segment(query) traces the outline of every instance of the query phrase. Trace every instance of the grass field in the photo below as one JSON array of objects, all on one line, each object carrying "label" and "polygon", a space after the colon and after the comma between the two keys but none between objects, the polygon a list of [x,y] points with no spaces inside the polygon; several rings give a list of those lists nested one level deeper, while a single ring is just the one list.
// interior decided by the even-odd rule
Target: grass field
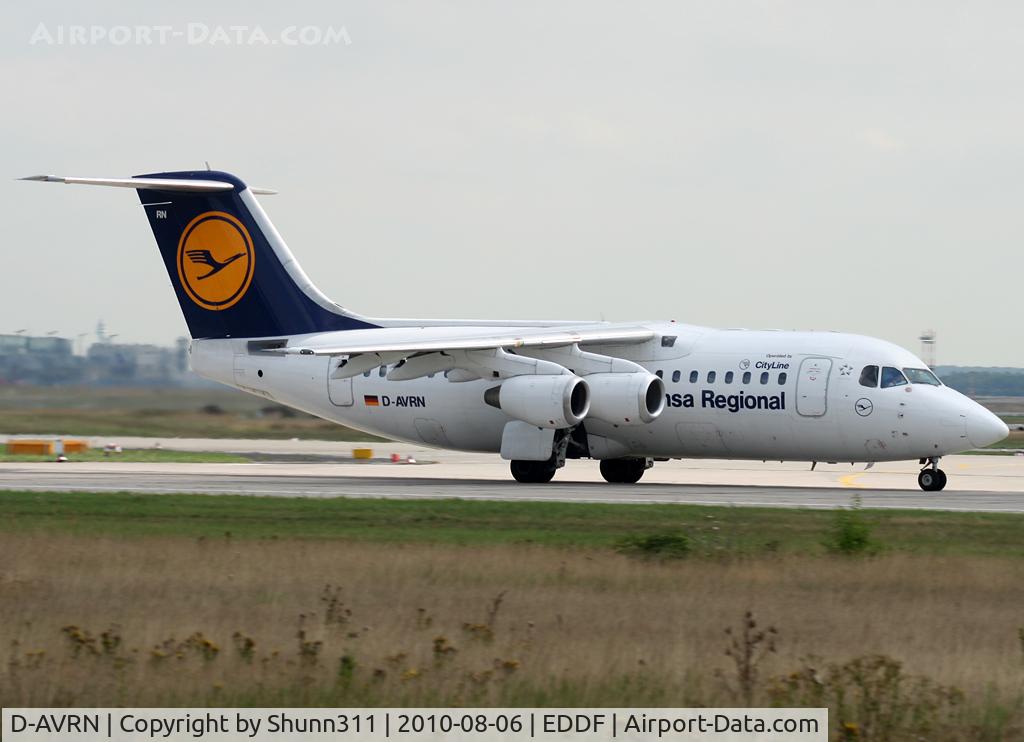
[{"label": "grass field", "polygon": [[[439,500],[289,498],[191,495],[148,495],[124,493],[71,493],[1,492],[0,497],[0,533],[62,533],[95,537],[136,538],[176,536],[191,538],[222,538],[227,534],[237,540],[300,540],[455,545],[536,545],[563,548],[612,549],[623,537],[685,532],[696,555],[711,558],[740,558],[786,554],[818,556],[827,553],[822,542],[835,520],[830,511],[667,505],[636,505]],[[1024,559],[1024,515],[1013,514],[878,510],[863,513],[875,539],[889,551],[936,556],[1000,556]]]},{"label": "grass field", "polygon": [[992,396],[977,396],[976,400],[997,414],[1004,416],[1009,415],[1015,415],[1024,417],[1024,397]]},{"label": "grass field", "polygon": [[212,438],[300,438],[341,441],[381,439],[228,388],[190,389],[167,389],[72,387],[10,387],[0,387],[0,432],[14,434],[89,436],[205,437]]},{"label": "grass field", "polygon": [[[842,556],[826,548],[841,517],[829,512],[662,506],[436,501],[314,500],[205,496],[3,493],[0,497],[0,639],[10,655],[0,672],[0,705],[647,705],[830,705],[835,739],[848,739],[840,724],[856,724],[858,739],[1016,739],[1024,733],[1024,516],[885,511],[854,513],[868,526],[873,547],[861,556]],[[626,551],[623,544],[660,534],[685,534],[689,552]],[[733,655],[756,659],[743,670],[725,652],[735,642]],[[744,636],[745,612],[758,624]]]},{"label": "grass field", "polygon": [[[72,533],[37,527],[63,517],[83,519],[81,507],[64,512],[56,496],[15,495],[17,520],[5,517],[0,547],[0,640],[10,651],[0,674],[2,705],[597,705],[830,705],[835,739],[886,739],[1016,739],[1021,730],[1023,560],[1018,556],[952,556],[907,540],[870,558],[842,558],[807,547],[764,552],[695,553],[681,560],[640,559],[615,552],[610,515],[586,516],[589,506],[537,513],[533,528],[562,533],[559,546],[453,538],[451,529],[411,542],[394,531],[382,542],[322,534],[305,539],[303,524],[279,520],[278,533],[240,528],[229,536],[198,536],[184,524],[209,518],[198,502],[152,496],[175,504],[180,535],[145,535],[139,520],[161,521],[166,511],[113,513]],[[383,534],[395,515],[355,502],[349,515]],[[759,660],[744,672],[725,653],[735,639]],[[473,516],[474,503],[439,514],[450,521]],[[475,534],[501,514],[493,511],[464,527]],[[750,610],[758,625],[742,639],[743,615]],[[423,518],[422,504],[402,504],[410,517]],[[814,513],[784,513],[791,526]],[[936,524],[924,521],[914,531],[930,531]],[[825,538],[828,523],[815,526]]]}]

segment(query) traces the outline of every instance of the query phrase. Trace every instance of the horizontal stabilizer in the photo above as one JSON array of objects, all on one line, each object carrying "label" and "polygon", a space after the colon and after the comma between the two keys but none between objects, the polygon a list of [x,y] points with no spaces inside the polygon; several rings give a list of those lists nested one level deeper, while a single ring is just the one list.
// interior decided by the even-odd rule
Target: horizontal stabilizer
[{"label": "horizontal stabilizer", "polygon": [[[232,183],[225,181],[199,179],[195,180],[139,177],[127,178],[90,178],[48,175],[36,175],[20,178],[25,181],[50,182],[69,184],[93,185],[176,192],[213,192],[230,191],[235,187]],[[277,191],[272,189],[256,187],[248,187],[254,195],[277,195]]]},{"label": "horizontal stabilizer", "polygon": [[37,175],[21,178],[21,180],[32,181],[90,185],[171,191],[216,192],[233,190],[234,186],[231,182],[212,180],[172,179],[158,178],[91,178],[49,175]]}]

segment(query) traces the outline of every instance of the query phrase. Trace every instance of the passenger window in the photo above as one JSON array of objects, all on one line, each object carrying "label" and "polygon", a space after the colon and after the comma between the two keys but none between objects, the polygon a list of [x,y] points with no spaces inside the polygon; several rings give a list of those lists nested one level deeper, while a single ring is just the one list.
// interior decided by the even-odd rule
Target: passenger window
[{"label": "passenger window", "polygon": [[364,377],[365,377],[369,378],[371,374],[371,370],[368,370],[363,373]]},{"label": "passenger window", "polygon": [[908,384],[907,380],[899,369],[891,367],[883,367],[881,377],[881,388],[888,388]]},{"label": "passenger window", "polygon": [[734,373],[731,371],[727,372],[726,372],[724,380],[726,384],[732,384],[733,382],[734,377]]},{"label": "passenger window", "polygon": [[681,371],[679,370],[675,370],[672,375],[672,379],[673,383],[677,383],[680,381],[681,375]]},{"label": "passenger window", "polygon": [[751,381],[751,372],[747,371],[749,372],[744,372],[742,378],[742,383],[745,384],[749,384]]},{"label": "passenger window", "polygon": [[655,373],[658,378],[663,378],[663,371],[661,370],[657,370]]},{"label": "passenger window", "polygon": [[860,385],[871,388],[877,387],[878,383],[878,374],[879,368],[875,365],[864,366],[861,373],[859,381]]},{"label": "passenger window", "polygon": [[760,383],[765,386],[768,382],[769,378],[769,373],[767,372],[763,372],[760,376]]},{"label": "passenger window", "polygon": [[436,372],[432,373],[427,374],[427,378],[434,378],[436,374]]},{"label": "passenger window", "polygon": [[779,385],[785,385],[787,381],[788,376],[786,372],[781,372],[778,377],[778,381]]},{"label": "passenger window", "polygon": [[378,376],[382,378],[386,376],[387,372],[387,367],[382,365],[379,370]]},{"label": "passenger window", "polygon": [[697,383],[699,376],[698,371],[694,370],[690,373],[689,379],[690,383]]},{"label": "passenger window", "polygon": [[707,383],[711,384],[715,382],[716,376],[716,372],[714,371],[709,371],[707,375]]}]

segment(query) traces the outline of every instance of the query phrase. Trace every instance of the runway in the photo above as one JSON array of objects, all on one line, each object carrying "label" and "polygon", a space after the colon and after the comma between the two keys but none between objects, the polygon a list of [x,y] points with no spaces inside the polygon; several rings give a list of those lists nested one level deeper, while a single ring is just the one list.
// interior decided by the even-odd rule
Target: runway
[{"label": "runway", "polygon": [[[601,480],[594,461],[570,461],[548,485],[521,485],[511,480],[506,463],[493,455],[435,451],[397,444],[378,444],[378,456],[394,453],[415,457],[420,464],[358,463],[340,457],[349,454],[353,444],[293,441],[171,441],[160,441],[164,449],[259,452],[270,457],[333,455],[340,458],[327,462],[285,460],[235,464],[69,463],[0,463],[0,490],[77,491],[126,491],[150,494],[181,493],[292,497],[457,498],[472,500],[591,502],[623,505],[660,503],[736,506],[831,508],[848,506],[856,493],[867,508],[994,512],[1024,512],[1024,457],[954,456],[942,460],[951,484],[942,493],[924,493],[916,487],[917,462],[883,463],[867,471],[847,465],[819,465],[814,472],[804,463],[755,462],[700,460],[658,463],[638,485],[610,485]],[[122,439],[126,447],[153,447],[154,440]]]}]

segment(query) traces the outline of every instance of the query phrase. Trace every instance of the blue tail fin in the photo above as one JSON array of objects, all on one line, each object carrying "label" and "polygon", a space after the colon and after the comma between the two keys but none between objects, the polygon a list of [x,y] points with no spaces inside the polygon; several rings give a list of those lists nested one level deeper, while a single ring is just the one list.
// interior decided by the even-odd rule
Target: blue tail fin
[{"label": "blue tail fin", "polygon": [[233,186],[229,189],[210,191],[185,190],[171,184],[167,191],[155,186],[138,190],[192,338],[261,337],[368,328],[376,326],[329,301],[307,278],[247,186],[235,176],[214,170],[148,174],[136,177],[180,181],[216,181]]}]

